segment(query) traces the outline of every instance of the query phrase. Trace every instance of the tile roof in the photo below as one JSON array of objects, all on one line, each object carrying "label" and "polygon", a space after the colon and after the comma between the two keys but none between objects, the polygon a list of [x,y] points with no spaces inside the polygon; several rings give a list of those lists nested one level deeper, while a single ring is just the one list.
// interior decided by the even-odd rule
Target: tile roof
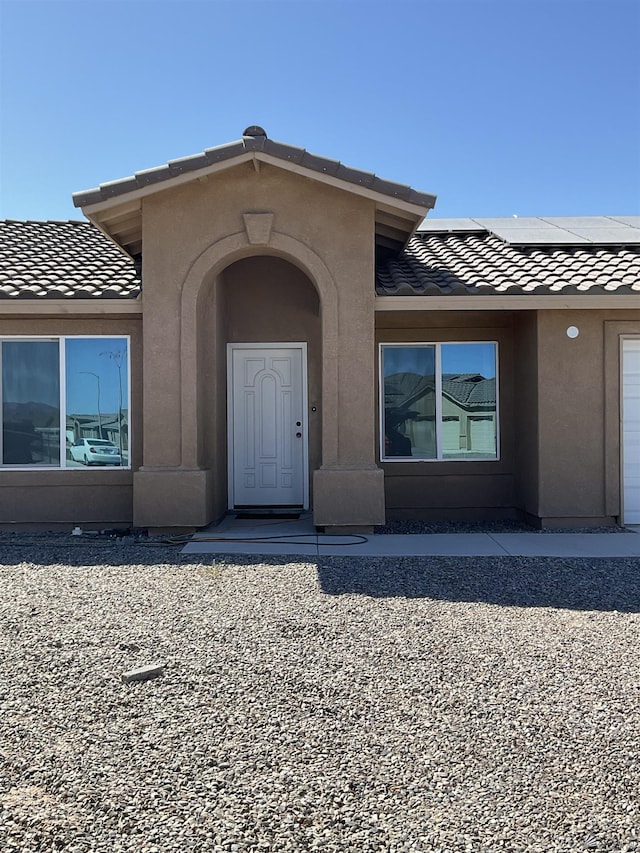
[{"label": "tile roof", "polygon": [[[376,273],[376,290],[379,295],[407,296],[420,295],[563,294],[640,294],[640,246],[632,244],[619,246],[589,244],[528,246],[510,245],[488,231],[438,231],[418,233],[401,254],[378,263]],[[0,222],[0,299],[129,299],[137,297],[141,290],[140,267],[90,223],[77,221],[53,222],[11,221]]]},{"label": "tile roof", "polygon": [[435,196],[414,189],[407,185],[383,179],[372,173],[347,166],[336,160],[313,154],[302,148],[270,139],[260,127],[247,128],[241,140],[206,149],[202,152],[170,161],[166,164],[137,172],[132,176],[102,184],[95,188],[74,193],[73,202],[76,207],[88,206],[196,171],[204,169],[251,152],[267,155],[303,168],[338,179],[405,202],[432,209],[435,203]]},{"label": "tile roof", "polygon": [[479,374],[442,374],[442,392],[463,406],[470,409],[493,405],[496,403],[496,383],[495,378],[486,378]]},{"label": "tile roof", "polygon": [[0,299],[90,299],[103,298],[124,299],[135,298],[140,293],[141,285],[140,275],[135,263],[90,223],[77,221],[10,221],[0,221]]},{"label": "tile roof", "polygon": [[420,232],[410,240],[405,250],[396,257],[379,263],[376,272],[376,290],[379,295],[401,296],[424,295],[483,295],[502,294],[567,295],[584,293],[595,294],[640,294],[640,245],[598,245],[594,244],[566,245],[518,246],[507,243],[487,231],[438,231]]}]

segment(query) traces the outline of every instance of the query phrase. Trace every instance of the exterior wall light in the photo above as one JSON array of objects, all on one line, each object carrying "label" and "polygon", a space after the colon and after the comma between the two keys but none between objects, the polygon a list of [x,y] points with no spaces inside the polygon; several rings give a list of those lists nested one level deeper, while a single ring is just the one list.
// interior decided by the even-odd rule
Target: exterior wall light
[{"label": "exterior wall light", "polygon": [[567,336],[571,339],[573,339],[577,338],[579,334],[579,330],[578,327],[572,325],[567,328],[566,332]]}]

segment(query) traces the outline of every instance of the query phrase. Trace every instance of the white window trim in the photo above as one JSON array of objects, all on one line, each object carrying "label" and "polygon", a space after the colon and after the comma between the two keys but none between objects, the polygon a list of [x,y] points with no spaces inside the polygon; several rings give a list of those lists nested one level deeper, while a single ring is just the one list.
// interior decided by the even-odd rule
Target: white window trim
[{"label": "white window trim", "polygon": [[[60,430],[60,465],[10,465],[0,461],[0,471],[5,472],[42,471],[76,471],[117,470],[131,470],[131,336],[127,334],[93,335],[89,333],[79,335],[0,335],[0,408],[2,403],[2,353],[1,344],[5,341],[43,341],[58,342],[59,348]],[[100,340],[125,340],[127,344],[127,396],[126,400],[128,417],[127,428],[127,464],[113,467],[95,468],[68,466],[66,454],[66,341],[79,339]]]},{"label": "white window trim", "polygon": [[[380,342],[378,350],[379,415],[379,459],[381,463],[416,464],[428,463],[453,464],[472,462],[493,463],[501,460],[500,427],[499,372],[499,343],[495,340],[445,340],[441,341],[428,341]],[[496,397],[495,418],[496,440],[496,455],[492,458],[468,456],[454,458],[442,456],[442,388],[441,347],[450,344],[464,345],[485,344],[492,344],[495,348]],[[437,457],[427,459],[409,457],[385,456],[384,395],[383,352],[384,347],[404,348],[413,347],[435,347],[435,393],[436,397],[435,424]]]}]

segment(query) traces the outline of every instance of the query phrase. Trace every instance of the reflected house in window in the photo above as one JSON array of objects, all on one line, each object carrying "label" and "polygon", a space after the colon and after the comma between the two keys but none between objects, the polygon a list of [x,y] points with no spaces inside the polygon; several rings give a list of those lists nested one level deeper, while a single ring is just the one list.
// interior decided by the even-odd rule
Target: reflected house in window
[{"label": "reflected house in window", "polygon": [[70,453],[71,445],[83,438],[99,438],[111,442],[119,452],[123,467],[129,465],[129,411],[128,340],[123,337],[85,337],[61,336],[56,338],[6,339],[0,341],[2,419],[0,423],[0,465],[29,468],[48,467],[76,467]]},{"label": "reflected house in window", "polygon": [[419,448],[421,457],[427,453],[427,458],[435,456],[435,382],[433,377],[426,378],[414,373],[401,373],[385,377],[384,382],[385,428],[385,455],[396,457],[412,457],[414,448]]},{"label": "reflected house in window", "polygon": [[[457,459],[497,459],[497,436],[496,345],[490,342],[413,345],[382,345],[381,354],[384,394],[384,441],[383,458],[432,460]],[[455,366],[466,368],[475,366],[482,368],[474,372],[468,369],[454,372],[450,368]]]},{"label": "reflected house in window", "polygon": [[444,374],[442,380],[442,440],[444,457],[457,456],[466,453],[478,458],[494,458],[496,454],[496,378],[486,378],[479,374]]},{"label": "reflected house in window", "polygon": [[[446,458],[469,455],[479,458],[496,458],[496,380],[476,374],[443,374],[442,382],[442,456]],[[385,378],[385,423],[386,427],[385,456],[407,457],[415,456],[414,447],[421,458],[435,458],[435,454],[425,455],[436,445],[435,381],[414,374],[402,373]]]}]

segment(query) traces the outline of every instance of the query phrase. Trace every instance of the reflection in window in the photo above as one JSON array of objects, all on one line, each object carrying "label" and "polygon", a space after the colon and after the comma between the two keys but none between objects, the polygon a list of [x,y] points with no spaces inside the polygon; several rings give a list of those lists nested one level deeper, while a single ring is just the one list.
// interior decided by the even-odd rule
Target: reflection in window
[{"label": "reflection in window", "polygon": [[78,338],[66,340],[66,431],[68,464],[78,462],[70,448],[82,439],[99,439],[108,441],[115,448],[123,466],[128,464],[128,381],[127,340],[120,338]]},{"label": "reflection in window", "polygon": [[494,343],[456,343],[441,345],[442,389],[441,393],[443,425],[449,422],[448,441],[443,440],[442,457],[448,459],[472,457],[478,459],[497,457],[496,347]]},{"label": "reflection in window", "polygon": [[57,341],[2,341],[2,464],[26,466],[58,466],[60,462],[60,417],[59,346]]},{"label": "reflection in window", "polygon": [[[129,466],[129,382],[128,337],[66,338],[53,339],[5,340],[0,342],[1,369],[2,431],[0,443],[2,466],[47,467]],[[88,449],[86,453],[79,452],[80,447]]]},{"label": "reflection in window", "polygon": [[436,457],[436,439],[435,420],[436,410],[435,346],[417,347],[385,347],[383,351],[385,456],[431,459]]},{"label": "reflection in window", "polygon": [[497,459],[496,343],[448,343],[447,344],[381,345],[381,362],[384,421],[384,442],[382,458],[435,460],[454,459]]}]

